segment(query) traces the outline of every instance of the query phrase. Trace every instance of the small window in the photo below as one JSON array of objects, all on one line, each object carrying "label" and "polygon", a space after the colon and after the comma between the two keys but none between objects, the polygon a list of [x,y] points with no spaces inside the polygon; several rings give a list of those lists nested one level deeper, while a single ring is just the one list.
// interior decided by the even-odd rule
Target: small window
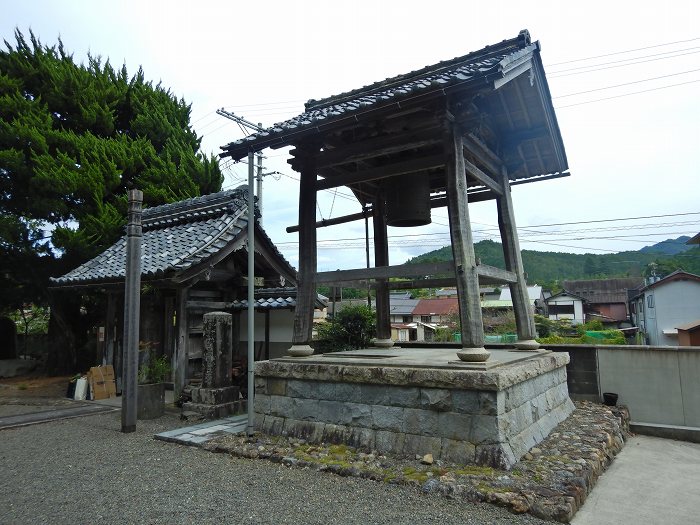
[{"label": "small window", "polygon": [[647,297],[647,307],[650,308],[654,308],[654,296],[652,295],[648,296]]},{"label": "small window", "polygon": [[401,322],[406,323],[411,323],[413,320],[411,315],[405,315],[402,317],[403,321]]},{"label": "small window", "polygon": [[422,315],[421,318],[421,322],[426,323],[430,323],[431,321],[431,316],[429,315]]}]

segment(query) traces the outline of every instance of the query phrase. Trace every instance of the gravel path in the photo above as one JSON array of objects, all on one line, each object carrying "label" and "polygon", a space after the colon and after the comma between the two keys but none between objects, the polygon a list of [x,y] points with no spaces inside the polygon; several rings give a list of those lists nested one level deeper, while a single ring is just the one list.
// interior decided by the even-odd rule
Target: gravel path
[{"label": "gravel path", "polygon": [[181,421],[169,415],[151,422],[139,422],[137,433],[124,435],[120,433],[119,412],[0,431],[0,520],[3,524],[144,523],[180,523],[369,524],[373,523],[396,524],[542,524],[546,523],[529,515],[514,515],[493,505],[468,503],[420,493],[415,489],[287,467],[265,461],[241,459],[152,440],[154,433],[177,428]]}]

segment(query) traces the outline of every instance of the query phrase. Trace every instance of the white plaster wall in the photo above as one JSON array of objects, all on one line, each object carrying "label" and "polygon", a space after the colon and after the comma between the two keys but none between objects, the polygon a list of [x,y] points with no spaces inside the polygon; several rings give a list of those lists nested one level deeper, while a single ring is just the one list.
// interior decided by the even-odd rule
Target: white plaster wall
[{"label": "white plaster wall", "polygon": [[700,428],[700,347],[662,347],[634,346],[599,346],[597,352],[601,392],[613,392],[619,395],[618,404],[628,405],[632,422],[683,426]]},{"label": "white plaster wall", "polygon": [[[675,281],[650,289],[645,293],[645,308],[646,326],[650,344],[655,345],[669,345],[674,346],[678,344],[677,336],[671,336],[663,334],[663,330],[672,330],[681,325],[700,319],[700,283],[693,281]],[[654,308],[649,308],[646,299],[650,295],[654,297]]]},{"label": "white plaster wall", "polygon": [[563,295],[549,302],[549,305],[574,305],[574,314],[552,314],[548,317],[553,320],[562,319],[571,319],[573,324],[579,324],[584,322],[584,317],[583,304],[581,300],[567,295]]},{"label": "white plaster wall", "polygon": [[[294,310],[272,310],[270,313],[270,342],[292,343]],[[265,313],[256,312],[254,317],[255,329],[255,341],[265,341]],[[246,310],[240,313],[240,341],[248,341],[248,316]]]}]

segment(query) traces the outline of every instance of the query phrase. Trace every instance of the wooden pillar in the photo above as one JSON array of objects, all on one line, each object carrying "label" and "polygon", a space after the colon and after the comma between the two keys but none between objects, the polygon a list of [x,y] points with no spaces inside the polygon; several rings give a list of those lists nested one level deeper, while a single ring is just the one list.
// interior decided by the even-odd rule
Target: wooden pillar
[{"label": "wooden pillar", "polygon": [[176,399],[179,398],[182,391],[187,384],[188,376],[188,345],[189,341],[188,312],[186,306],[190,287],[186,287],[177,290],[176,295],[176,325],[177,335],[175,348],[172,358],[173,380],[174,394]]},{"label": "wooden pillar", "polygon": [[446,120],[446,131],[444,139],[447,159],[446,166],[448,212],[456,279],[463,351],[457,353],[460,359],[466,361],[486,361],[489,357],[490,353],[484,349],[484,339],[477,267],[470,224],[467,195],[467,184],[463,152],[463,138],[457,126],[452,122]]},{"label": "wooden pillar", "polygon": [[502,168],[501,181],[503,188],[503,196],[497,197],[498,221],[504,254],[506,269],[515,273],[517,277],[517,282],[509,284],[514,311],[518,337],[516,348],[523,350],[536,350],[540,345],[535,341],[536,331],[534,320],[534,313],[530,303],[516,226],[509,180],[506,170]]},{"label": "wooden pillar", "polygon": [[[379,191],[375,197],[373,205],[373,222],[375,267],[389,266],[389,258],[385,198],[383,192]],[[378,279],[376,283],[376,338],[374,345],[380,347],[390,347],[394,345],[391,336],[390,311],[390,297],[387,279]]]},{"label": "wooden pillar", "polygon": [[270,309],[265,309],[265,330],[264,355],[265,360],[270,360]]},{"label": "wooden pillar", "polygon": [[108,292],[107,297],[107,301],[105,327],[105,353],[104,364],[115,366],[115,345],[116,335],[115,331],[116,299],[114,292]]},{"label": "wooden pillar", "polygon": [[315,289],[315,277],[317,269],[316,223],[316,166],[314,158],[301,148],[297,148],[300,160],[299,219],[299,266],[292,346],[288,350],[288,355],[296,357],[305,357],[313,354],[314,350],[310,345],[312,340],[313,314],[316,294]]}]

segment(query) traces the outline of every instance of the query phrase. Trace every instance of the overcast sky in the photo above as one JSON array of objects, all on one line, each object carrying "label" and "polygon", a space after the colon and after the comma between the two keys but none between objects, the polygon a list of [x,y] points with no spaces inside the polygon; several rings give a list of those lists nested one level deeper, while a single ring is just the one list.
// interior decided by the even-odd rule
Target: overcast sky
[{"label": "overcast sky", "polygon": [[[302,113],[305,100],[329,96],[473,51],[515,36],[524,28],[542,45],[542,56],[569,162],[571,177],[513,187],[514,205],[523,249],[585,253],[607,253],[639,248],[668,238],[700,231],[698,160],[700,143],[700,3],[694,0],[561,2],[557,1],[480,3],[445,1],[258,1],[77,1],[0,0],[0,33],[12,44],[15,26],[27,34],[30,27],[44,44],[56,44],[58,36],[79,62],[89,53],[109,59],[115,67],[125,63],[132,74],[142,65],[148,80],[159,81],[192,104],[192,123],[203,139],[203,151],[218,154],[221,146],[243,136],[237,124],[215,114],[218,107],[267,126]],[[286,234],[285,227],[297,223],[297,174],[287,165],[287,150],[266,150],[265,172],[282,172],[264,178],[263,207],[264,227],[293,265],[297,266],[297,234]],[[364,266],[364,224],[360,222],[319,230],[319,271]],[[449,244],[446,209],[433,210],[433,225],[417,229],[390,228],[390,264],[400,264],[410,257]],[[347,190],[320,192],[318,219],[361,211]],[[498,238],[494,200],[469,206],[475,239]],[[226,188],[246,181],[246,166],[225,161]]]}]

